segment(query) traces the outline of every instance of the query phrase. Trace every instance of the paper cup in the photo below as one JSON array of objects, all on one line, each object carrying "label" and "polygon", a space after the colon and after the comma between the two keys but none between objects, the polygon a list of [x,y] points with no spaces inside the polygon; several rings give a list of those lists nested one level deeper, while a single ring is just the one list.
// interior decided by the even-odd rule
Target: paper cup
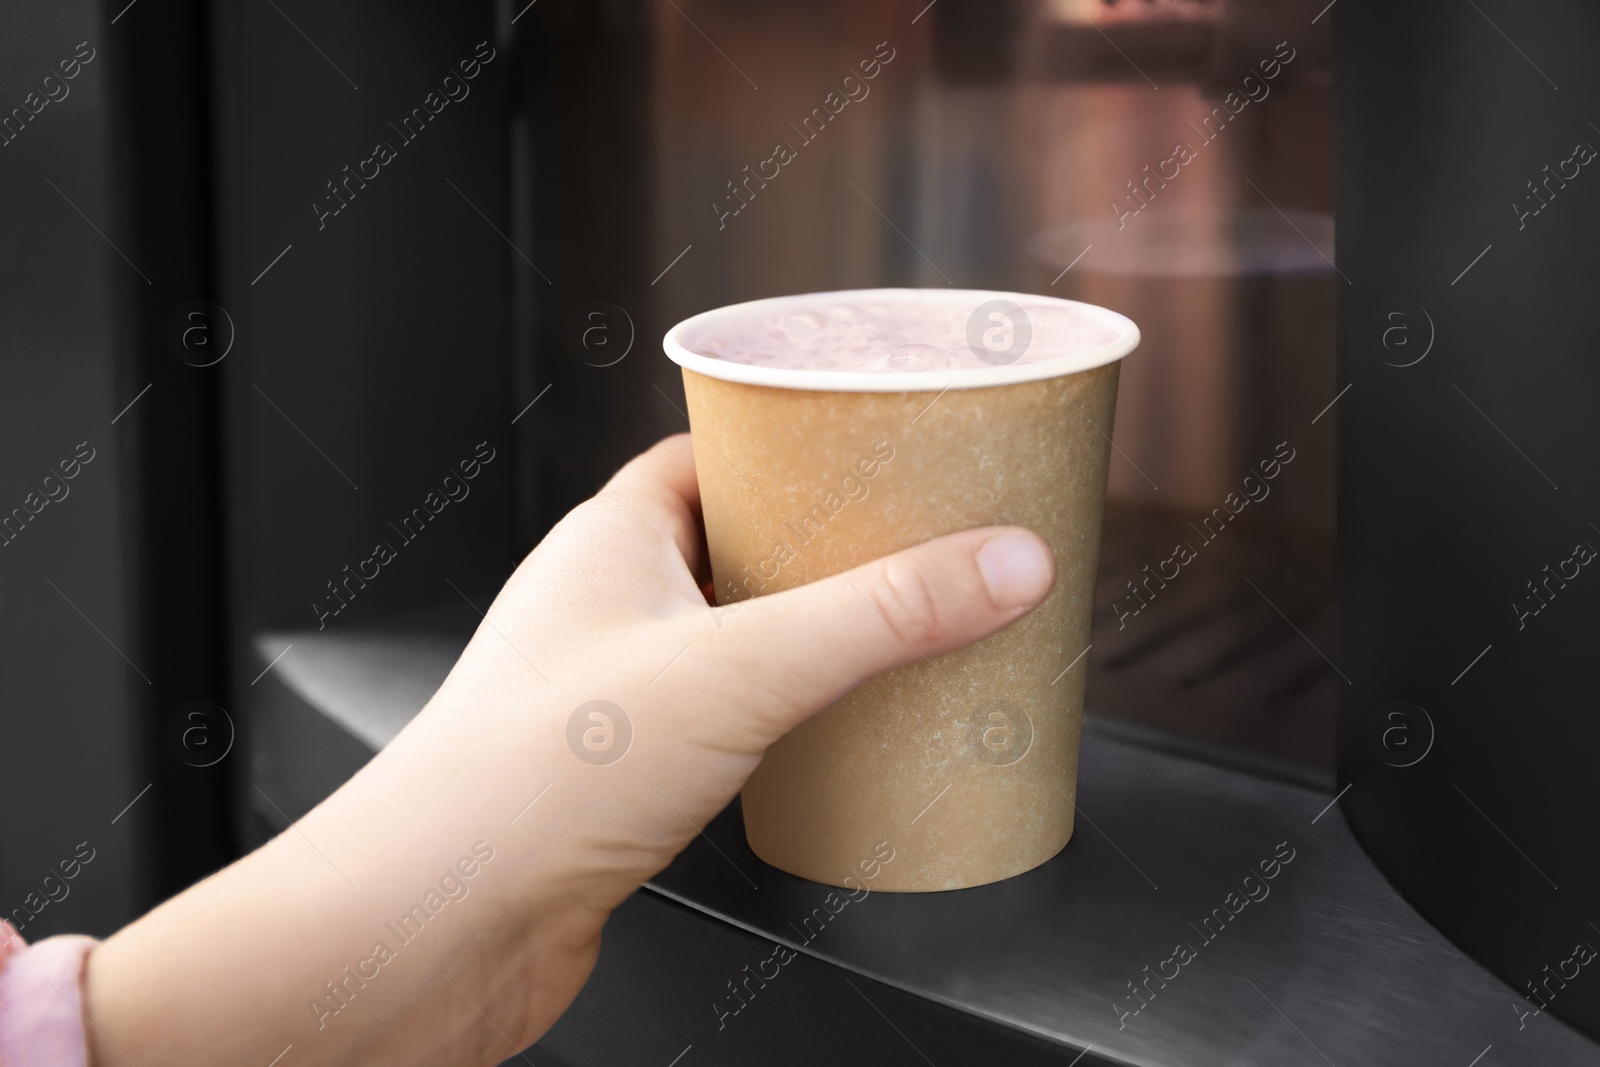
[{"label": "paper cup", "polygon": [[758,367],[709,358],[686,349],[683,341],[724,317],[830,303],[869,305],[889,289],[778,297],[722,308],[685,320],[665,335],[665,352],[682,367],[717,603],[732,606],[718,625],[738,627],[737,602],[826,577],[947,533],[996,523],[1029,527],[1051,543],[1060,571],[1055,589],[1037,609],[1012,626],[969,648],[899,668],[868,682],[771,746],[741,795],[747,836],[754,853],[774,867],[826,884],[894,891],[936,891],[986,884],[1027,871],[1059,853],[1072,834],[1089,631],[1120,357],[1138,345],[1138,328],[1108,309],[1029,294],[963,290],[927,291],[930,300],[1006,301],[1018,307],[1064,305],[1107,324],[1112,340],[1067,358],[956,370],[891,373]]}]

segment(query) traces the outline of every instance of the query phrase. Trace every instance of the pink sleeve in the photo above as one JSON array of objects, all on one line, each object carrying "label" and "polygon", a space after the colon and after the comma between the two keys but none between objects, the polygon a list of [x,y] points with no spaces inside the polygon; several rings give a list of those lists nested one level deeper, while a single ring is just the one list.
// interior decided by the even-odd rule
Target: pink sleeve
[{"label": "pink sleeve", "polygon": [[86,956],[97,942],[92,938],[74,935],[54,936],[29,947],[8,922],[0,919],[0,1065],[7,1067],[86,1067],[87,1061],[80,1001]]}]

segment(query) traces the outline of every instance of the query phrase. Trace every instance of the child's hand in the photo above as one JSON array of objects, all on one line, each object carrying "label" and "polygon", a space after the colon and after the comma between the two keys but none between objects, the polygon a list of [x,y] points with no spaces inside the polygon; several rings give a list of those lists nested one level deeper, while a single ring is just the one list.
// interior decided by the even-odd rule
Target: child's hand
[{"label": "child's hand", "polygon": [[[592,968],[604,920],[640,883],[662,869],[738,791],[770,742],[876,673],[981,640],[1035,606],[1054,584],[1054,561],[1044,541],[1027,531],[991,527],[950,535],[825,580],[723,609],[709,607],[702,590],[708,578],[689,437],[681,434],[657,444],[557,525],[507,583],[444,686],[418,717],[364,770],[288,832],[119,933],[91,955],[87,996],[98,1065],[123,1062],[112,1042],[136,1063],[266,1062],[291,1043],[293,1064],[362,1062],[494,1064],[537,1039],[572,1001]],[[481,841],[471,878],[456,876],[422,932],[401,943],[394,925]]]}]

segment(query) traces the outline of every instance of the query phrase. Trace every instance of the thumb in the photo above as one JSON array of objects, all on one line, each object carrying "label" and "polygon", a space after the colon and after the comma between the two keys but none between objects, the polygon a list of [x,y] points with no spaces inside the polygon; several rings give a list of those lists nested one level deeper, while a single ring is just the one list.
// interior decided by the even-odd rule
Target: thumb
[{"label": "thumb", "polygon": [[1046,541],[1030,531],[1015,527],[985,527],[944,536],[807,585],[743,602],[723,633],[725,648],[734,660],[757,664],[783,705],[773,709],[781,733],[877,674],[910,663],[922,662],[981,640],[1028,613],[1048,595],[1056,579],[1055,558]]}]

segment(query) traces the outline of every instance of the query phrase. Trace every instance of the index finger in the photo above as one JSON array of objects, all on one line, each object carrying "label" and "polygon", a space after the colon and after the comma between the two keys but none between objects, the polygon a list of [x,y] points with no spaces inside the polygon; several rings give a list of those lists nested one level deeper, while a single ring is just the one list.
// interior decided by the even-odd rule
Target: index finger
[{"label": "index finger", "polygon": [[659,519],[674,539],[691,573],[700,578],[708,568],[703,551],[700,489],[695,470],[693,450],[689,433],[678,433],[663,439],[625,465],[610,479],[602,490],[624,492],[645,503],[653,518]]}]

